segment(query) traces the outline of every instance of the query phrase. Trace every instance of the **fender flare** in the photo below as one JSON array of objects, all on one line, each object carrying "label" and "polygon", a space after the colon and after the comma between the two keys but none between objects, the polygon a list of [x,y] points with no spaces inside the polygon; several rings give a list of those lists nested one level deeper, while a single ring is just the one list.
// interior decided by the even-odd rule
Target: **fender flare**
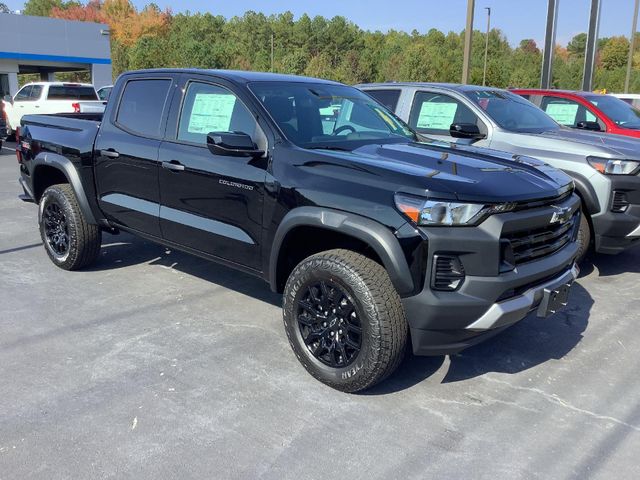
[{"label": "fender flare", "polygon": [[[80,178],[76,168],[72,162],[67,158],[61,155],[49,152],[41,152],[32,160],[34,176],[33,183],[35,183],[38,167],[43,166],[53,167],[59,170],[65,175],[75,194],[80,208],[87,222],[91,224],[97,224],[89,203]],[[39,198],[34,200],[39,202]]]},{"label": "fender flare", "polygon": [[595,191],[586,177],[578,173],[570,171],[566,171],[564,172],[573,178],[576,188],[576,192],[581,199],[586,209],[586,211],[590,216],[600,212],[600,205]]},{"label": "fender flare", "polygon": [[289,232],[295,228],[301,226],[322,228],[348,235],[366,243],[374,250],[381,260],[393,284],[400,295],[408,295],[414,292],[413,279],[403,251],[398,240],[390,229],[371,219],[352,213],[320,207],[298,207],[287,213],[279,225],[275,234],[270,253],[269,278],[271,288],[275,291],[277,287],[277,268],[283,242]]}]

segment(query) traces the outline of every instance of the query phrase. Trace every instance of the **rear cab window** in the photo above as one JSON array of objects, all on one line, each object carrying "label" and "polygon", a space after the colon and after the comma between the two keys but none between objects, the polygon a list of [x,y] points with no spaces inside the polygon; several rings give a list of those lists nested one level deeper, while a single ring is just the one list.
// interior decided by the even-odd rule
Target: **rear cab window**
[{"label": "rear cab window", "polygon": [[163,116],[172,80],[168,79],[131,79],[125,84],[116,115],[116,125],[125,130],[135,134],[152,137],[161,137],[161,128]]},{"label": "rear cab window", "polygon": [[47,96],[48,100],[64,100],[87,101],[95,101],[99,99],[93,87],[89,86],[71,85],[51,85]]}]

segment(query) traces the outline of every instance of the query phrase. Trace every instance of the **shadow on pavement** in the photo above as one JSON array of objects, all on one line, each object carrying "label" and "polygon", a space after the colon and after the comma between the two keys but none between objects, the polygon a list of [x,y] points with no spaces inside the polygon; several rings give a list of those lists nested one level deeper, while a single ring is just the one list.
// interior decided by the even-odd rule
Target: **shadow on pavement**
[{"label": "shadow on pavement", "polygon": [[40,241],[40,243],[36,243],[7,249],[3,250],[0,250],[0,255],[2,254],[6,254],[24,250],[42,246],[43,245]]},{"label": "shadow on pavement", "polygon": [[97,263],[85,271],[102,271],[121,268],[128,266],[143,264],[156,265],[174,269],[186,274],[191,275],[251,297],[276,306],[281,306],[281,295],[273,293],[266,282],[259,278],[202,258],[141,239],[125,233],[114,235],[104,233],[101,255]]},{"label": "shadow on pavement", "polygon": [[[460,381],[476,377],[489,372],[518,373],[548,361],[560,359],[569,353],[580,341],[587,326],[593,300],[589,294],[579,283],[575,283],[570,294],[570,303],[564,311],[546,319],[540,319],[533,314],[495,337],[451,357],[449,368],[443,383]],[[90,270],[99,271],[145,263],[171,268],[230,289],[276,306],[281,305],[281,295],[274,294],[263,280],[215,263],[125,234],[114,236],[105,234],[102,255],[98,263]],[[407,389],[427,379],[442,366],[445,357],[415,357],[409,354],[403,363],[393,375],[382,383],[363,393],[367,395],[383,395]],[[640,268],[628,265],[629,259],[613,259],[619,267]],[[607,263],[597,264],[599,269],[605,269]],[[608,272],[615,271],[615,267],[609,267]]]},{"label": "shadow on pavement", "polygon": [[[569,304],[564,311],[545,319],[537,318],[534,313],[498,335],[482,343],[450,357],[450,363],[442,384],[467,380],[491,372],[515,374],[551,360],[559,360],[570,352],[580,342],[587,327],[593,300],[587,291],[579,284],[575,283],[572,288]],[[434,357],[416,357],[409,354],[407,359],[389,379],[367,391],[363,395],[383,395],[400,391],[416,385],[433,375],[444,363],[444,356]]]},{"label": "shadow on pavement", "polygon": [[588,275],[596,269],[600,277],[614,276],[629,272],[632,273],[640,273],[640,247],[635,248],[616,255],[597,254],[590,252],[581,264],[581,277]]},{"label": "shadow on pavement", "polygon": [[461,381],[491,372],[510,373],[518,373],[551,360],[559,360],[569,353],[580,342],[587,327],[593,300],[589,293],[578,283],[574,283],[570,296],[570,302],[566,309],[546,319],[541,319],[532,314],[502,333],[482,343],[451,357],[451,362],[443,383]]}]

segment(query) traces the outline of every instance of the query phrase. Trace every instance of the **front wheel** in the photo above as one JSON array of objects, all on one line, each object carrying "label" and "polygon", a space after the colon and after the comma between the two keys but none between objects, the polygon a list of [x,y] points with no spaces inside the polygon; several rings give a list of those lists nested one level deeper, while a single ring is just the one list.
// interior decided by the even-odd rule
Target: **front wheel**
[{"label": "front wheel", "polygon": [[369,258],[349,250],[335,249],[308,257],[295,267],[286,284],[283,300],[283,312],[285,329],[294,353],[308,372],[317,379],[333,388],[346,392],[357,392],[371,387],[384,379],[396,369],[403,358],[408,336],[408,328],[400,298],[384,268]]},{"label": "front wheel", "polygon": [[580,224],[578,233],[577,237],[578,249],[578,254],[576,260],[579,264],[583,260],[587,253],[591,243],[591,230],[590,225],[584,210],[583,210],[580,216]]},{"label": "front wheel", "polygon": [[67,184],[58,184],[48,187],[45,191],[40,201],[39,220],[40,233],[46,252],[55,265],[66,270],[76,270],[87,266],[95,262],[98,257],[101,246],[101,231],[97,225],[88,224],[79,206],[72,188]]}]

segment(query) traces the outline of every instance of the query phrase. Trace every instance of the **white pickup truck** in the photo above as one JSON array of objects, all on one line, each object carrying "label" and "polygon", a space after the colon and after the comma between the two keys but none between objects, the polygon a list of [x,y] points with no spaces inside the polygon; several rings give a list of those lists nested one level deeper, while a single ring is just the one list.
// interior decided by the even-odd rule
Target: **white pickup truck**
[{"label": "white pickup truck", "polygon": [[23,86],[14,97],[6,96],[3,101],[6,120],[7,135],[11,135],[20,124],[22,116],[32,114],[79,113],[103,113],[106,102],[100,101],[93,85],[89,84],[54,82],[35,82]]}]

